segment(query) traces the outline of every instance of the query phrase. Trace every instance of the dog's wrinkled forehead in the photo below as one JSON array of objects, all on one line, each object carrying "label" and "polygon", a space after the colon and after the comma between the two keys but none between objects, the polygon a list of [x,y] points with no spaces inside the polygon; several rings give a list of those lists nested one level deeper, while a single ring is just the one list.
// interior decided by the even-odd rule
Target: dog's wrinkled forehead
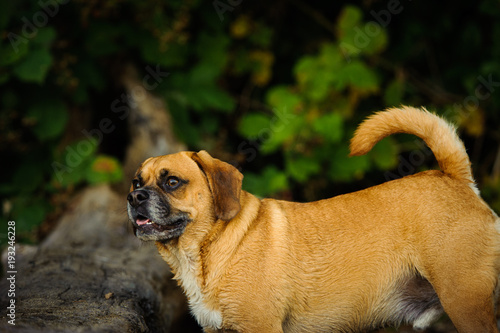
[{"label": "dog's wrinkled forehead", "polygon": [[196,162],[192,158],[192,152],[182,152],[174,154],[152,157],[144,161],[137,171],[136,173],[136,177],[141,179],[144,185],[154,183],[159,178],[165,177],[166,175],[173,176],[183,179],[187,179],[201,172]]}]

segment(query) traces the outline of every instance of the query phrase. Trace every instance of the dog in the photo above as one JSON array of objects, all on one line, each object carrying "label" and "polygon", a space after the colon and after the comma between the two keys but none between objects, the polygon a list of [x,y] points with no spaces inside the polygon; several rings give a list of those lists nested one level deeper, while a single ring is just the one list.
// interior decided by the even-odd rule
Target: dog
[{"label": "dog", "polygon": [[364,155],[381,139],[394,133],[409,133],[422,138],[433,152],[441,169],[421,172],[359,191],[315,202],[301,203],[259,198],[241,189],[243,176],[235,167],[212,157],[206,152],[183,152],[146,159],[138,169],[128,196],[128,214],[138,238],[145,241],[154,241],[161,256],[170,266],[187,297],[192,313],[205,332],[361,332],[386,326],[411,325],[418,330],[425,329],[445,312],[460,333],[498,332],[495,315],[495,303],[498,287],[500,249],[499,218],[481,198],[474,181],[468,156],[453,126],[438,116],[423,109],[402,107],[375,113],[360,125],[351,141],[351,155]]}]

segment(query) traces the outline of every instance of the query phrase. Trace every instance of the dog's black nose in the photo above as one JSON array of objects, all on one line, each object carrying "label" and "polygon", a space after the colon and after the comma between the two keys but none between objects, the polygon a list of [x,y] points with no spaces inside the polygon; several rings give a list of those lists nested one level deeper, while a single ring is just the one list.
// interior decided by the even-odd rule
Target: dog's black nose
[{"label": "dog's black nose", "polygon": [[136,207],[138,206],[149,198],[149,196],[147,192],[142,190],[136,190],[128,194],[127,199],[131,206]]}]

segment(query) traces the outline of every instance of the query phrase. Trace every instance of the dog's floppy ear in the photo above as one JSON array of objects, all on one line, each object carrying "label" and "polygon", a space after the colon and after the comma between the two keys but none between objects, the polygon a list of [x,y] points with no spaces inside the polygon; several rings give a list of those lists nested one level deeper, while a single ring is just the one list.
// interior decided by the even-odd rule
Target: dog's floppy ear
[{"label": "dog's floppy ear", "polygon": [[192,155],[192,159],[198,164],[207,177],[210,189],[214,199],[215,213],[217,218],[228,221],[235,217],[240,210],[240,197],[243,175],[233,166],[227,163],[212,157],[205,151],[201,151]]}]

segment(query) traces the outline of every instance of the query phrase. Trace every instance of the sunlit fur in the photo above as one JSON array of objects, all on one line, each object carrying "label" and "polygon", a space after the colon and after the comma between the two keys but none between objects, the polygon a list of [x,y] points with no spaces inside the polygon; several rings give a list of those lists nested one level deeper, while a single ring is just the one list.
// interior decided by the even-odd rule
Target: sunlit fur
[{"label": "sunlit fur", "polygon": [[193,314],[208,333],[221,329],[241,332],[360,332],[388,325],[410,324],[420,329],[427,327],[444,309],[460,333],[497,332],[494,310],[494,294],[499,272],[499,234],[495,226],[499,219],[479,196],[473,180],[468,157],[452,126],[427,111],[411,108],[401,108],[378,113],[361,125],[352,142],[352,154],[363,154],[370,150],[379,139],[393,133],[411,133],[422,137],[434,152],[442,171],[432,170],[392,181],[357,192],[311,203],[298,203],[258,198],[244,191],[231,200],[239,200],[241,210],[229,220],[218,219],[214,201],[231,198],[214,199],[213,188],[218,182],[209,181],[210,175],[222,172],[235,172],[227,164],[212,158],[205,152],[195,153],[186,152],[150,159],[141,166],[142,174],[154,178],[161,168],[172,170],[189,181],[184,193],[174,194],[167,198],[172,206],[189,213],[191,220],[179,238],[157,243],[160,254],[170,265],[189,299]]}]

